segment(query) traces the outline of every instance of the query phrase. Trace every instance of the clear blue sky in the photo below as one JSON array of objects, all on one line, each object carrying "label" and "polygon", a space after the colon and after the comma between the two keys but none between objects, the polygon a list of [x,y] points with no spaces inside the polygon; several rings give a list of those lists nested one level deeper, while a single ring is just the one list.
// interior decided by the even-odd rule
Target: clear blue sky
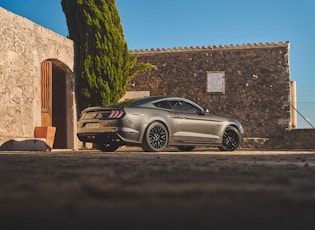
[{"label": "clear blue sky", "polygon": [[[269,42],[283,42],[290,41],[291,45],[290,53],[291,79],[297,82],[297,90],[298,110],[315,126],[315,20],[315,0],[210,0],[116,0],[123,26],[126,39],[130,50],[139,49],[164,48],[234,44]],[[64,36],[68,35],[66,20],[61,7],[61,0],[0,0],[0,6],[15,13],[31,20]],[[299,118],[298,127],[310,127]]]}]

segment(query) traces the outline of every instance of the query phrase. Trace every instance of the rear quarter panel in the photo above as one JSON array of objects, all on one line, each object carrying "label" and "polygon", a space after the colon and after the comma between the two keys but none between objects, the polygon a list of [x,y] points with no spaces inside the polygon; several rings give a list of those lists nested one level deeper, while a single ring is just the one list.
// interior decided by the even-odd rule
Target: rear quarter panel
[{"label": "rear quarter panel", "polygon": [[138,141],[138,142],[142,142],[145,132],[149,124],[154,123],[152,122],[158,121],[164,124],[167,128],[171,139],[172,134],[175,132],[176,127],[174,123],[174,119],[172,117],[174,116],[173,111],[156,108],[152,108],[130,107],[126,107],[125,109],[126,115],[123,120],[123,126],[126,127],[137,130],[139,132]]}]

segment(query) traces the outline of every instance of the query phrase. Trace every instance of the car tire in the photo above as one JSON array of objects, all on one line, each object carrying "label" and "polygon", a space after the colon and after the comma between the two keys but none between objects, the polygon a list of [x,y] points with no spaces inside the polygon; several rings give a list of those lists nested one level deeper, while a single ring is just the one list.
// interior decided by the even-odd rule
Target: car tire
[{"label": "car tire", "polygon": [[95,144],[96,148],[103,152],[113,152],[118,149],[119,145],[120,147],[119,143],[111,141],[107,141],[103,143],[97,143]]},{"label": "car tire", "polygon": [[176,146],[180,151],[189,152],[187,151],[192,151],[195,147],[196,146]]},{"label": "car tire", "polygon": [[241,135],[239,131],[234,127],[228,127],[224,132],[222,140],[222,145],[218,148],[222,151],[232,151],[236,150],[239,146],[240,145]]},{"label": "car tire", "polygon": [[142,143],[142,149],[147,152],[158,152],[163,150],[168,144],[168,137],[169,139],[168,131],[166,127],[163,123],[159,122],[152,122],[147,128],[144,135]]}]

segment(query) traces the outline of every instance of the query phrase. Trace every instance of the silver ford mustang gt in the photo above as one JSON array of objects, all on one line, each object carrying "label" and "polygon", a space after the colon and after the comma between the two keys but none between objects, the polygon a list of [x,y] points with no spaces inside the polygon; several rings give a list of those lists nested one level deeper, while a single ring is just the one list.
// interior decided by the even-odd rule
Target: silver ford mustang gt
[{"label": "silver ford mustang gt", "polygon": [[244,133],[241,123],[235,119],[217,116],[212,114],[195,103],[184,98],[167,96],[152,96],[139,99],[124,101],[108,107],[91,107],[83,110],[80,118],[78,122],[78,130],[77,135],[80,141],[95,143],[95,146],[102,151],[107,152],[115,151],[119,146],[126,145],[140,145],[144,151],[156,152],[161,151],[167,146],[175,146],[182,151],[190,151],[197,146],[213,146],[225,151],[232,151],[238,148],[242,142]]}]

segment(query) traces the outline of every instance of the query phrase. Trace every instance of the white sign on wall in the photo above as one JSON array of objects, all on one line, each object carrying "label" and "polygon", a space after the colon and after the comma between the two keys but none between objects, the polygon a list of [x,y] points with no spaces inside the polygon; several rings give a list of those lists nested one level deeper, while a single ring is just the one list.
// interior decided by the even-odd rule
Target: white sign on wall
[{"label": "white sign on wall", "polygon": [[212,71],[208,71],[207,74],[207,92],[214,93],[225,93],[225,76],[224,72]]}]

